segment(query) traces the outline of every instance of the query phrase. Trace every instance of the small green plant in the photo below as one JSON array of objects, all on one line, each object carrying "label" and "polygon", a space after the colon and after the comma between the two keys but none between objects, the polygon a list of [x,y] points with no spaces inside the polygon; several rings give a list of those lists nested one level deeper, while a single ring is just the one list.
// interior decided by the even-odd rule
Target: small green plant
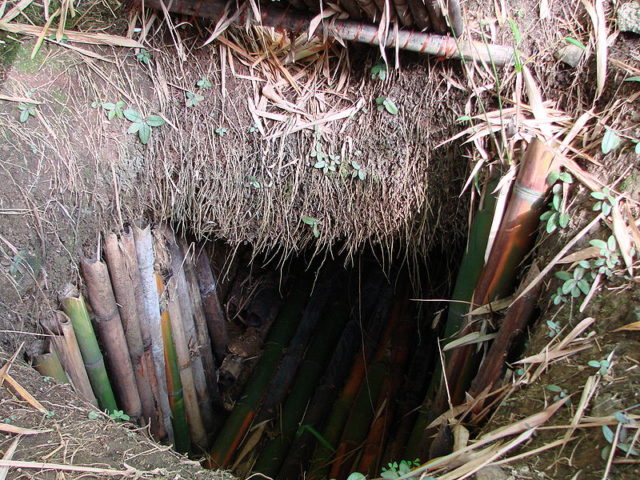
[{"label": "small green plant", "polygon": [[569,397],[568,391],[556,385],[546,385],[546,389],[556,394],[552,397],[554,402],[558,401],[566,397],[565,405],[571,405],[571,400]]},{"label": "small green plant", "polygon": [[546,334],[547,337],[552,338],[553,338],[559,334],[561,329],[559,323],[551,320],[547,320],[546,323],[548,330]]},{"label": "small green plant", "polygon": [[126,421],[130,420],[130,416],[126,414],[121,410],[113,410],[109,415],[110,418],[115,421],[120,422]]},{"label": "small green plant", "polygon": [[207,78],[203,77],[199,80],[198,79],[197,86],[200,88],[210,88],[212,85],[210,81]]},{"label": "small green plant", "polygon": [[261,187],[261,184],[257,179],[255,176],[250,176],[248,180],[248,185],[253,188],[258,189],[262,188]]},{"label": "small green plant", "polygon": [[366,480],[366,476],[361,473],[357,472],[352,472],[347,478],[347,480]]},{"label": "small green plant", "polygon": [[149,115],[143,118],[140,113],[132,109],[127,109],[123,111],[123,113],[126,119],[133,123],[128,129],[128,133],[133,134],[137,133],[140,140],[144,145],[148,144],[153,128],[159,127],[165,124],[165,120],[161,117],[157,115]]},{"label": "small green plant", "polygon": [[599,370],[600,375],[604,376],[608,374],[609,369],[611,365],[609,361],[605,359],[606,360],[592,360],[588,362],[588,365]]},{"label": "small green plant", "polygon": [[214,129],[215,134],[216,134],[222,137],[223,136],[225,136],[228,132],[226,128],[221,127]]},{"label": "small green plant", "polygon": [[375,103],[377,104],[377,110],[380,111],[386,110],[389,113],[393,115],[397,115],[399,111],[398,107],[395,104],[393,100],[389,98],[384,96],[380,96],[375,99]]},{"label": "small green plant", "polygon": [[45,416],[46,419],[50,419],[54,417],[55,417],[55,412],[51,411],[46,411]]},{"label": "small green plant", "polygon": [[586,51],[587,48],[586,47],[583,43],[576,39],[571,37],[566,37],[564,38],[565,42],[566,42],[575,46],[581,49],[582,50]]},{"label": "small green plant", "polygon": [[597,259],[589,261],[582,261],[578,264],[586,265],[595,270],[598,274],[602,274],[609,278],[613,276],[613,270],[621,264],[619,251],[615,237],[611,234],[606,241],[598,239],[593,239],[589,241],[589,245],[599,248],[599,252],[600,256]]},{"label": "small green plant", "polygon": [[91,420],[95,420],[99,418],[100,418],[100,413],[99,413],[95,411],[91,411],[87,414],[87,418]]},{"label": "small green plant", "polygon": [[189,107],[197,106],[199,103],[203,101],[205,97],[199,94],[192,92],[186,92],[186,106]]},{"label": "small green plant", "polygon": [[371,79],[376,80],[384,81],[387,77],[387,66],[381,59],[370,69]]},{"label": "small green plant", "polygon": [[552,233],[558,228],[565,228],[569,223],[570,217],[565,211],[565,207],[563,199],[563,184],[569,184],[573,183],[573,178],[568,172],[558,171],[554,171],[549,174],[547,181],[548,185],[553,185],[552,194],[552,201],[548,204],[549,209],[541,215],[540,220],[546,223],[546,229],[547,233]]},{"label": "small green plant", "polygon": [[587,272],[585,268],[581,267],[576,267],[573,272],[563,271],[556,272],[555,276],[564,282],[560,288],[562,295],[567,295],[569,294],[574,298],[580,297],[581,293],[588,294],[590,289],[590,285],[589,281],[592,280],[591,272]]},{"label": "small green plant", "polygon": [[356,178],[362,181],[366,180],[366,173],[358,162],[351,160],[350,163],[352,170],[351,174],[352,178]]},{"label": "small green plant", "polygon": [[322,223],[317,219],[312,217],[303,216],[302,219],[303,223],[310,226],[312,229],[313,237],[318,238],[320,235],[319,225]]},{"label": "small green plant", "polygon": [[[614,415],[619,424],[619,429],[618,438],[616,444],[616,448],[619,449],[627,455],[640,456],[640,452],[632,447],[635,439],[633,434],[630,433],[629,425],[633,424],[633,420],[622,411],[620,411]],[[612,447],[614,442],[615,434],[613,430],[608,425],[602,425],[602,432],[605,439],[609,444],[602,449],[601,454],[602,458],[606,460],[610,456]]]},{"label": "small green plant", "polygon": [[10,415],[9,417],[5,417],[3,420],[3,423],[8,424],[13,424],[14,420],[15,422],[16,417],[15,415]]},{"label": "small green plant", "polygon": [[607,217],[611,212],[613,205],[615,205],[615,200],[610,191],[606,186],[600,191],[596,191],[591,193],[592,197],[597,200],[593,207],[593,211],[601,211]]},{"label": "small green plant", "polygon": [[605,127],[605,133],[602,140],[601,146],[601,150],[603,154],[607,154],[616,149],[622,144],[622,140],[615,131],[609,128],[610,127]]},{"label": "small green plant", "polygon": [[36,105],[29,103],[21,103],[17,106],[20,112],[19,119],[20,123],[26,123],[31,116],[36,116]]},{"label": "small green plant", "polygon": [[112,120],[114,118],[124,119],[123,109],[127,104],[123,101],[119,101],[115,103],[101,103],[100,106],[106,111],[108,120]]},{"label": "small green plant", "polygon": [[325,153],[323,145],[318,139],[314,146],[313,150],[310,154],[310,158],[315,158],[315,162],[313,165],[314,168],[323,170],[322,171],[326,174],[330,172],[336,172],[337,168],[341,162],[339,156],[331,154]]},{"label": "small green plant", "polygon": [[143,48],[142,47],[136,55],[135,55],[137,60],[141,63],[145,65],[149,65],[152,58],[152,54],[150,52]]},{"label": "small green plant", "polygon": [[414,468],[420,466],[420,460],[416,458],[417,459],[411,460],[403,460],[399,462],[393,462],[388,464],[387,467],[383,467],[381,473],[381,478],[386,479],[396,479],[403,476],[407,474]]},{"label": "small green plant", "polygon": [[259,131],[257,127],[255,126],[250,126],[248,130],[248,133],[252,133],[251,134],[255,133]]}]

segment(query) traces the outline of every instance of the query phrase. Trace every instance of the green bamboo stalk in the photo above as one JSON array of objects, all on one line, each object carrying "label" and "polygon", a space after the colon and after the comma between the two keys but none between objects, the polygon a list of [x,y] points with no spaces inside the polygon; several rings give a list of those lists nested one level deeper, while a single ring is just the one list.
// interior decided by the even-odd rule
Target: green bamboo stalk
[{"label": "green bamboo stalk", "polygon": [[292,442],[301,419],[304,414],[308,401],[311,396],[331,354],[337,340],[348,318],[348,306],[343,302],[336,302],[330,308],[328,312],[324,314],[319,331],[315,334],[297,374],[295,382],[290,391],[284,404],[278,425],[279,435],[271,439],[258,458],[253,470],[267,476],[275,477]]},{"label": "green bamboo stalk", "polygon": [[101,409],[112,412],[118,409],[113,391],[107,374],[103,357],[100,351],[97,339],[91,323],[84,299],[73,286],[68,286],[61,295],[60,299],[63,309],[71,320],[76,337],[90,382]]},{"label": "green bamboo stalk", "polygon": [[266,339],[263,353],[258,364],[246,386],[240,399],[225,423],[212,448],[210,463],[213,468],[223,468],[228,466],[236,450],[254,418],[257,409],[266,388],[278,367],[278,363],[286,346],[296,330],[297,322],[304,307],[309,297],[312,279],[307,276],[303,281],[298,283],[284,305]]},{"label": "green bamboo stalk", "polygon": [[69,383],[69,380],[63,368],[54,346],[51,343],[47,342],[44,352],[33,357],[33,364],[35,369],[43,376],[50,377],[61,383]]},{"label": "green bamboo stalk", "polygon": [[[161,332],[164,346],[164,357],[166,382],[167,386],[167,393],[172,415],[172,422],[174,437],[174,446],[177,451],[181,453],[187,453],[191,448],[190,434],[188,425],[182,384],[176,350],[173,339],[171,320],[166,305],[166,299],[161,297]],[[164,282],[160,274],[156,274],[156,282],[159,295],[162,297],[164,290]]]}]

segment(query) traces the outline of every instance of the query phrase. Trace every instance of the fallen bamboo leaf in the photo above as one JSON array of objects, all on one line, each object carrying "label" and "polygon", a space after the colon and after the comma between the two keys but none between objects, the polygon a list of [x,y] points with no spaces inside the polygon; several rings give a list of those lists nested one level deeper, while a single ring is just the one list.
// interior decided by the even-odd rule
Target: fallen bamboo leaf
[{"label": "fallen bamboo leaf", "polygon": [[640,321],[636,321],[638,322],[633,322],[613,330],[613,332],[626,331],[640,331]]},{"label": "fallen bamboo leaf", "polygon": [[43,102],[24,97],[12,96],[7,95],[3,94],[0,94],[0,100],[9,101],[19,103],[30,103],[35,105],[39,105],[43,103]]},{"label": "fallen bamboo leaf", "polygon": [[517,364],[534,364],[547,362],[552,360],[556,360],[577,353],[591,347],[588,345],[582,346],[565,350],[555,350],[547,352],[543,352],[517,361],[513,363]]},{"label": "fallen bamboo leaf", "polygon": [[[12,442],[6,450],[3,457],[3,460],[8,461],[12,460],[14,454],[17,448],[18,442],[19,444],[20,436],[14,438]],[[6,477],[9,471],[9,467],[0,467],[0,480],[5,480]]]},{"label": "fallen bamboo leaf", "polygon": [[6,372],[2,377],[16,392],[16,393],[31,405],[42,413],[47,414],[48,410],[43,407],[41,403],[37,400],[12,377]]},{"label": "fallen bamboo leaf", "polygon": [[143,474],[152,475],[161,475],[161,469],[149,471],[140,471],[129,466],[124,470],[118,470],[101,468],[84,466],[69,465],[52,463],[23,461],[7,460],[0,460],[0,467],[37,469],[42,470],[55,470],[76,472],[93,473],[114,476],[142,476]]},{"label": "fallen bamboo leaf", "polygon": [[443,347],[442,351],[445,352],[454,349],[458,347],[480,343],[494,339],[498,333],[484,334],[478,331],[474,331],[460,338],[449,343]]},{"label": "fallen bamboo leaf", "polygon": [[[120,36],[101,33],[88,33],[69,30],[62,32],[66,35],[69,41],[97,45],[107,45],[120,47],[139,48],[145,47],[137,41]],[[12,33],[39,36],[42,32],[42,28],[37,26],[15,23],[8,23],[4,20],[0,20],[0,29]],[[46,31],[46,35],[51,35],[55,34],[55,30],[51,28]]]},{"label": "fallen bamboo leaf", "polygon": [[637,225],[628,203],[625,203],[625,212],[634,242],[636,251],[640,253],[640,230]]},{"label": "fallen bamboo leaf", "polygon": [[524,82],[534,118],[539,122],[538,127],[547,139],[551,139],[553,135],[551,128],[552,122],[544,104],[541,93],[537,84],[535,81],[531,72],[527,66],[523,66],[522,70]]},{"label": "fallen bamboo leaf", "polygon": [[0,369],[0,386],[2,385],[4,381],[4,377],[9,371],[14,362],[18,355],[24,345],[24,342],[22,342],[16,351],[9,360],[6,361]]},{"label": "fallen bamboo leaf", "polygon": [[561,349],[573,342],[576,338],[580,335],[596,321],[593,317],[587,317],[577,324],[562,341],[558,344],[557,348]]},{"label": "fallen bamboo leaf", "polygon": [[23,10],[25,10],[34,0],[22,0],[15,5],[3,16],[2,15],[1,21],[8,22],[12,20],[21,14]]},{"label": "fallen bamboo leaf", "polygon": [[8,424],[0,423],[0,432],[4,433],[8,433],[22,435],[33,435],[50,432],[53,429],[48,429],[38,430],[27,428],[20,427],[13,425]]},{"label": "fallen bamboo leaf", "polygon": [[599,381],[599,377],[593,376],[589,376],[583,388],[583,391],[575,414],[571,422],[571,427],[565,434],[563,438],[563,443],[560,452],[561,453],[578,426],[582,417],[588,406],[591,399],[597,388]]},{"label": "fallen bamboo leaf", "polygon": [[612,230],[617,241],[624,261],[630,276],[633,276],[632,240],[627,230],[627,226],[620,209],[620,203],[618,201],[612,208]]},{"label": "fallen bamboo leaf", "polygon": [[600,253],[600,248],[591,246],[578,251],[568,255],[558,261],[557,264],[570,264],[584,260],[598,257]]},{"label": "fallen bamboo leaf", "polygon": [[498,312],[507,308],[512,304],[514,300],[514,295],[506,298],[493,301],[485,305],[478,307],[465,315],[467,316],[482,315],[491,313]]},{"label": "fallen bamboo leaf", "polygon": [[[492,463],[493,466],[497,466],[510,463],[521,460],[528,457],[535,455],[547,450],[555,448],[560,445],[565,443],[565,439],[560,439],[530,451],[520,454]],[[572,437],[567,440],[570,441],[574,440],[577,437]]]}]

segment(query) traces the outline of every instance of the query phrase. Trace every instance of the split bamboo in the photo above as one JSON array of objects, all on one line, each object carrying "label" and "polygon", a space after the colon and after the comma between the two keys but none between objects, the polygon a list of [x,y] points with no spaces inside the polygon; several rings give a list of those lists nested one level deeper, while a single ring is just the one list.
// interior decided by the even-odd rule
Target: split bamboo
[{"label": "split bamboo", "polygon": [[172,335],[183,393],[186,416],[192,442],[205,452],[208,445],[207,436],[201,414],[193,374],[193,365],[185,332],[183,312],[180,307],[176,277],[171,277],[167,283],[168,311],[171,324]]},{"label": "split bamboo", "polygon": [[108,270],[106,264],[97,259],[81,258],[81,273],[85,280],[88,295],[94,314],[94,323],[102,345],[106,353],[107,364],[113,380],[113,385],[118,399],[123,411],[133,419],[138,420],[142,414],[142,408],[130,355],[127,346],[125,334],[112,288]]},{"label": "split bamboo", "polygon": [[276,370],[283,351],[294,333],[302,310],[307,301],[311,287],[311,279],[307,276],[295,287],[285,303],[266,339],[263,353],[258,364],[246,386],[241,397],[220,432],[216,439],[211,452],[210,466],[214,468],[224,468],[229,465],[235,452],[243,439],[253,420],[265,390]]},{"label": "split bamboo", "polygon": [[94,393],[101,409],[111,412],[117,410],[117,405],[105,366],[103,357],[98,344],[83,297],[72,287],[67,287],[61,295],[60,299],[63,309],[71,321],[89,380]]},{"label": "split bamboo", "polygon": [[152,235],[149,227],[142,229],[134,227],[133,231],[135,240],[136,254],[140,276],[140,280],[143,297],[144,313],[140,318],[141,324],[141,333],[145,342],[145,332],[148,332],[151,343],[152,362],[155,372],[155,384],[151,384],[156,390],[156,401],[160,408],[165,429],[169,442],[174,442],[171,418],[171,409],[168,401],[166,371],[164,352],[164,344],[161,326],[160,304],[154,270],[155,257],[153,250]]},{"label": "split bamboo", "polygon": [[98,406],[98,401],[95,396],[85,367],[76,336],[75,332],[70,319],[64,312],[56,311],[52,316],[42,320],[41,323],[45,331],[49,334],[69,379],[79,395],[85,400],[91,403],[95,406]]},{"label": "split bamboo", "polygon": [[217,294],[217,289],[218,283],[212,271],[206,249],[202,245],[197,247],[196,272],[209,332],[214,348],[214,352],[217,360],[221,363],[227,352],[226,351],[229,340],[226,324],[226,319]]},{"label": "split bamboo", "polygon": [[[120,314],[140,399],[143,419],[145,423],[159,422],[150,381],[145,370],[144,351],[137,306],[134,278],[138,276],[137,261],[132,265],[122,244],[114,233],[105,235],[104,244],[105,258],[108,266],[113,290]],[[155,432],[156,427],[152,426],[150,431]]]},{"label": "split bamboo", "polygon": [[[387,48],[397,48],[444,58],[464,59],[489,63],[499,66],[514,63],[514,49],[510,47],[434,34],[403,30],[389,33],[386,38],[381,39],[379,35],[379,26],[345,20],[333,20],[329,22],[321,22],[315,31],[315,35],[365,43],[372,45],[381,45]],[[236,21],[240,24],[252,23],[276,28],[297,31],[308,31],[312,18],[311,16],[272,7],[262,6],[259,19],[254,17],[250,9],[242,9]],[[191,0],[175,0],[168,2],[161,0],[144,0],[145,6],[161,10],[165,8],[172,12],[191,16],[192,15],[219,20],[225,10],[225,2],[198,2]],[[143,0],[136,0],[139,6]]]},{"label": "split bamboo", "polygon": [[309,400],[323,371],[342,330],[348,318],[348,307],[345,302],[335,302],[323,316],[323,322],[306,352],[295,381],[283,405],[277,426],[278,435],[269,442],[259,455],[253,470],[269,477],[275,478],[294,437],[305,412]]},{"label": "split bamboo", "polygon": [[63,368],[55,348],[50,342],[47,342],[43,353],[33,356],[33,367],[43,376],[50,377],[61,383],[69,383],[69,380]]},{"label": "split bamboo", "polygon": [[[549,186],[546,181],[554,156],[553,151],[541,141],[536,138],[531,141],[522,160],[517,178],[489,257],[483,269],[474,292],[473,301],[474,305],[482,305],[511,293],[517,272],[517,267],[530,250],[539,221],[540,215]],[[447,378],[451,392],[451,400],[455,406],[464,401],[464,394],[477,370],[477,359],[473,354],[475,346],[471,345],[454,349],[447,363]],[[467,318],[460,336],[470,333],[478,325]],[[445,390],[441,388],[437,410],[445,410],[447,403]]]},{"label": "split bamboo", "polygon": [[165,371],[165,375],[167,386],[167,394],[172,416],[172,423],[174,435],[174,446],[177,451],[181,453],[186,453],[190,451],[191,447],[190,434],[188,425],[179,365],[173,335],[170,314],[167,308],[167,300],[165,294],[165,285],[161,274],[156,273],[155,277],[157,292],[160,298],[160,306],[161,322],[160,326],[164,348]]},{"label": "split bamboo", "polygon": [[151,433],[156,440],[160,441],[169,440],[162,411],[160,390],[153,361],[152,343],[149,323],[145,307],[145,294],[142,285],[141,273],[139,267],[133,230],[126,226],[121,236],[121,246],[133,293],[136,300],[135,304],[143,351],[141,359],[144,375],[148,381],[153,397],[153,409],[150,424]]},{"label": "split bamboo", "polygon": [[[205,375],[207,389],[212,403],[215,408],[222,408],[222,401],[217,380],[217,371],[205,314],[195,271],[191,256],[187,254],[187,247],[183,243],[182,248],[184,259],[184,270],[187,282],[189,294],[200,352]],[[209,419],[206,409],[202,408],[203,418],[208,431],[213,433],[216,428],[216,421],[211,413],[211,419]]]}]

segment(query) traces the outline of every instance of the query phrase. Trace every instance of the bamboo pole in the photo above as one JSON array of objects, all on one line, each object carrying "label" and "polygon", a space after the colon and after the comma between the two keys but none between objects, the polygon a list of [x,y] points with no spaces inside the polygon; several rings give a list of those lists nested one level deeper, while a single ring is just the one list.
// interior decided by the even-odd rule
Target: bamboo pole
[{"label": "bamboo pole", "polygon": [[[193,384],[196,394],[198,415],[194,422],[198,423],[197,417],[199,415],[204,430],[212,433],[216,426],[212,409],[212,402],[209,394],[201,350],[207,347],[200,342],[208,342],[210,347],[210,340],[207,331],[198,331],[194,311],[190,297],[189,288],[184,267],[186,260],[173,232],[167,226],[163,230],[170,259],[170,266],[173,274],[171,279],[175,287],[175,298],[178,302],[181,318],[182,332],[184,336],[187,357],[190,361],[190,367],[192,372]],[[209,446],[203,437],[194,443],[205,449]],[[181,358],[183,354],[180,347],[177,352],[179,356],[178,360],[183,364]],[[183,381],[185,388],[185,394],[191,393],[187,384]],[[176,348],[178,344],[176,339]]]},{"label": "bamboo pole", "polygon": [[271,439],[260,454],[252,471],[275,478],[279,471],[285,456],[292,442],[301,420],[304,415],[309,400],[332,352],[334,346],[348,318],[348,307],[344,301],[338,301],[333,304],[323,316],[323,321],[320,329],[314,336],[301,364],[296,379],[284,403],[277,426],[278,434],[275,438]]},{"label": "bamboo pole", "polygon": [[395,420],[396,400],[396,392],[400,391],[410,353],[410,343],[413,326],[409,313],[408,298],[400,298],[394,307],[392,315],[399,318],[393,322],[398,326],[393,333],[389,373],[384,378],[375,410],[375,415],[365,442],[362,454],[356,471],[374,476],[380,471],[380,463],[384,450],[389,428]]},{"label": "bamboo pole", "polygon": [[[191,303],[197,338],[206,380],[206,388],[214,407],[222,408],[222,401],[218,385],[217,376],[217,371],[205,314],[198,284],[191,255],[187,254],[188,249],[183,242],[182,249],[184,260],[184,271],[188,288],[188,295]],[[208,418],[207,409],[202,409],[203,415],[203,419],[207,428],[211,432],[216,429],[216,422],[211,412],[212,419]]]},{"label": "bamboo pole", "polygon": [[[114,233],[105,235],[104,244],[105,257],[109,270],[112,285],[120,314],[140,399],[142,416],[145,422],[153,423],[159,420],[149,379],[145,368],[144,351],[136,298],[136,291],[133,279],[138,276],[137,261],[133,265],[131,262],[132,258],[127,256],[123,245]],[[152,432],[156,432],[156,427],[152,426]]]},{"label": "bamboo pole", "polygon": [[107,365],[113,379],[113,385],[118,399],[123,411],[133,419],[138,420],[142,414],[142,408],[135,377],[117,304],[112,289],[108,270],[106,264],[97,259],[81,258],[81,273],[85,280],[88,295],[94,314],[94,323],[102,345],[105,350]]},{"label": "bamboo pole", "polygon": [[226,319],[217,294],[218,283],[212,271],[206,249],[201,245],[196,248],[197,252],[196,263],[196,273],[208,327],[214,348],[214,352],[217,360],[221,363],[227,352],[226,351],[229,340],[226,324]]},{"label": "bamboo pole", "polygon": [[[125,227],[120,238],[121,255],[123,256],[134,296],[136,313],[142,346],[141,364],[143,370],[142,374],[146,379],[152,394],[152,409],[150,419],[150,430],[153,437],[158,441],[168,440],[160,402],[160,394],[156,372],[153,362],[152,343],[145,308],[144,296],[133,231],[130,227]],[[144,413],[146,398],[142,399],[143,392],[145,387],[140,391]]]},{"label": "bamboo pole", "polygon": [[[463,59],[491,63],[500,66],[514,63],[514,49],[510,47],[434,34],[403,30],[396,32],[389,32],[386,38],[380,39],[378,26],[346,20],[333,20],[329,22],[320,22],[315,32],[316,36],[333,37],[348,41],[356,41],[373,45],[382,45],[387,48],[397,48],[445,58]],[[255,18],[251,10],[245,8],[241,10],[237,20],[239,24],[249,23],[296,31],[308,31],[312,16],[271,7],[263,6],[260,11],[261,18]],[[223,15],[225,2],[198,2],[191,0],[174,0],[170,2],[161,0],[144,0],[144,6],[161,10],[165,8],[172,12],[192,16],[200,16],[205,18],[218,19]],[[142,5],[142,0],[135,0],[136,5]],[[438,22],[443,18],[440,13]],[[431,17],[432,22],[435,17]]]},{"label": "bamboo pole", "polygon": [[[554,156],[553,151],[541,141],[534,137],[528,147],[521,163],[517,178],[489,257],[483,269],[474,292],[473,303],[477,305],[483,305],[500,297],[504,297],[512,291],[518,266],[530,250],[538,224],[545,197],[550,187],[546,181]],[[451,400],[455,406],[464,401],[464,394],[476,372],[477,362],[473,354],[475,346],[471,345],[454,349],[447,363],[447,378],[451,392]],[[468,317],[460,335],[466,335],[476,328],[477,324],[472,322]],[[443,411],[446,407],[446,392],[441,388],[437,408]]]},{"label": "bamboo pole", "polygon": [[161,326],[161,331],[164,347],[165,371],[167,386],[167,393],[172,415],[172,422],[174,435],[175,449],[181,453],[187,453],[191,449],[190,434],[188,425],[179,364],[177,358],[176,350],[172,328],[172,324],[165,294],[165,285],[161,274],[156,273],[155,276],[157,291],[160,298]]},{"label": "bamboo pole", "polygon": [[32,359],[34,368],[43,376],[50,377],[61,383],[69,383],[69,380],[66,374],[53,344],[47,341],[43,353],[34,355]]},{"label": "bamboo pole", "polygon": [[75,332],[70,319],[64,312],[57,311],[51,316],[40,321],[44,329],[49,335],[59,355],[60,360],[69,378],[77,393],[85,400],[93,404],[94,406],[98,406],[98,401],[95,396],[85,367],[76,336]]},{"label": "bamboo pole", "polygon": [[294,333],[300,314],[308,299],[312,280],[307,276],[296,285],[284,305],[266,339],[263,353],[258,364],[246,386],[241,397],[225,423],[214,443],[211,453],[210,466],[214,468],[225,468],[229,464],[252,422],[259,404],[264,392],[276,370],[283,351]]},{"label": "bamboo pole", "polygon": [[117,405],[105,366],[103,357],[98,344],[83,297],[79,294],[75,288],[68,286],[61,295],[60,299],[63,309],[70,319],[92,389],[98,401],[100,408],[112,412],[117,410]]},{"label": "bamboo pole", "polygon": [[152,382],[152,386],[155,390],[156,401],[162,416],[165,431],[169,442],[174,442],[173,429],[171,419],[171,410],[168,398],[166,370],[164,352],[164,344],[161,326],[160,306],[154,270],[154,257],[151,232],[149,227],[142,229],[134,226],[133,231],[135,241],[136,255],[140,276],[140,283],[144,309],[143,314],[140,318],[142,336],[144,345],[146,333],[150,342],[152,363],[155,373],[155,382]]},{"label": "bamboo pole", "polygon": [[168,305],[168,311],[171,324],[172,335],[180,377],[183,389],[183,395],[187,421],[192,442],[205,452],[208,445],[207,436],[201,414],[194,379],[193,365],[185,332],[184,323],[184,316],[178,300],[178,291],[176,277],[171,277],[167,283]]}]

